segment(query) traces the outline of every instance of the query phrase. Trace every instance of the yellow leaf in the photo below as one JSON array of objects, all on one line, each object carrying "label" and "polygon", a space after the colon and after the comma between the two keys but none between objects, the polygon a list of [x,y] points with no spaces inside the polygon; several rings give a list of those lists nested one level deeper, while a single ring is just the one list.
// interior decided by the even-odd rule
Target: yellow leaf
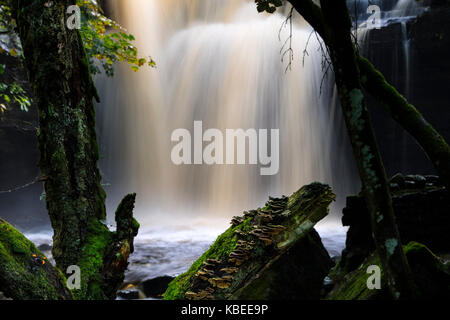
[{"label": "yellow leaf", "polygon": [[13,47],[10,51],[10,55],[15,57],[18,56],[18,53]]}]

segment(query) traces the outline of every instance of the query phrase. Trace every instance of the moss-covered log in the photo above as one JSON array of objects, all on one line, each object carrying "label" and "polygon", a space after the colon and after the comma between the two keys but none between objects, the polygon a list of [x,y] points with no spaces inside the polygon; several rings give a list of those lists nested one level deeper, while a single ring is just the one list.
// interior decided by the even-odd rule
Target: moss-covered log
[{"label": "moss-covered log", "polygon": [[[389,292],[381,263],[376,253],[373,253],[370,257],[365,260],[357,269],[347,274],[335,273],[333,270],[329,276],[337,283],[327,297],[328,300],[384,300],[389,299]],[[411,242],[403,247],[404,252],[407,257],[413,271],[414,280],[417,286],[416,297],[421,299],[434,300],[442,300],[447,299],[450,295],[450,264],[444,264],[440,258],[435,255],[425,246],[416,242]],[[379,266],[381,271],[381,288],[371,290],[368,288],[367,281],[371,275],[366,272],[370,266]]]},{"label": "moss-covered log", "polygon": [[8,297],[17,300],[68,300],[72,299],[72,295],[66,286],[66,281],[64,276],[57,268],[53,267],[44,255],[38,250],[34,244],[27,239],[17,230],[5,221],[0,218],[0,292],[2,292]]},{"label": "moss-covered log", "polygon": [[138,225],[132,217],[135,195],[127,196],[118,210],[116,217],[118,224],[117,233],[111,233],[103,222],[106,218],[105,193],[101,185],[101,177],[97,164],[99,158],[95,127],[95,114],[93,99],[98,97],[91,78],[87,56],[78,30],[67,28],[67,7],[75,4],[76,0],[37,0],[33,1],[20,0],[10,2],[25,56],[25,63],[38,107],[39,121],[38,138],[40,154],[39,165],[44,183],[47,207],[54,232],[52,253],[59,269],[65,271],[70,265],[78,265],[81,269],[82,289],[73,293],[77,299],[114,299],[128,256],[133,248],[133,239],[137,232]]},{"label": "moss-covered log", "polygon": [[[189,270],[172,281],[163,297],[167,300],[180,299],[282,299],[307,298],[309,293],[309,299],[318,298],[323,280],[332,263],[318,236],[313,229],[314,225],[328,214],[329,206],[335,197],[330,188],[324,184],[315,183],[302,188],[291,196],[278,199],[271,198],[264,208],[247,212],[242,216],[233,218],[232,226],[218,238],[212,246],[193,264]],[[302,277],[301,271],[295,277],[285,277],[288,269],[293,273],[303,269],[312,272]],[[281,287],[284,291],[284,295],[279,295]]]}]

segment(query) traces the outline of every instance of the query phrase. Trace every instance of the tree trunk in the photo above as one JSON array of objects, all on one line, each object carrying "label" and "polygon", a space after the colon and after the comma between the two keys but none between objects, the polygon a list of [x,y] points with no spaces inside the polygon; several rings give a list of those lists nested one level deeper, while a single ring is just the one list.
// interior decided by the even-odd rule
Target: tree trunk
[{"label": "tree trunk", "polygon": [[17,23],[17,28],[23,47],[26,66],[37,103],[39,116],[39,125],[38,136],[40,155],[39,163],[45,186],[47,208],[54,231],[53,255],[59,268],[64,272],[69,266],[76,265],[81,267],[82,288],[73,292],[76,299],[114,299],[117,288],[122,282],[128,256],[133,250],[133,240],[139,225],[132,217],[135,195],[126,196],[116,214],[117,232],[110,232],[103,222],[106,218],[105,193],[101,185],[101,177],[97,164],[99,156],[95,128],[95,112],[92,98],[98,98],[90,74],[88,61],[79,32],[66,28],[66,13],[68,6],[75,4],[75,0],[38,0],[34,1],[18,0],[13,2],[13,10]]},{"label": "tree trunk", "polygon": [[372,232],[388,283],[393,298],[411,298],[414,292],[411,274],[407,261],[402,249],[394,213],[386,175],[373,131],[362,88],[356,50],[351,37],[351,22],[345,0],[321,0],[321,8],[309,0],[299,0],[290,2],[315,29],[321,36],[327,46],[334,69],[337,86],[345,120],[356,160],[372,225]]}]

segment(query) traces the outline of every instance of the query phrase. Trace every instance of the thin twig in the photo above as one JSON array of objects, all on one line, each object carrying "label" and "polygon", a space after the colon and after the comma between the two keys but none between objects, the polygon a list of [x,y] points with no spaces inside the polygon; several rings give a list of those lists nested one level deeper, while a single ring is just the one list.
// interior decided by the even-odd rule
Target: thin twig
[{"label": "thin twig", "polygon": [[27,188],[37,183],[45,181],[46,180],[40,177],[38,175],[34,180],[24,185],[17,187],[13,188],[9,190],[0,191],[0,194],[4,194],[16,192]]},{"label": "thin twig", "polygon": [[294,59],[294,52],[292,48],[293,32],[293,19],[294,8],[292,7],[287,17],[281,26],[278,35],[279,41],[281,41],[281,33],[284,28],[289,24],[289,29],[290,33],[280,50],[281,58],[281,62],[284,63],[284,60],[287,55],[289,60],[288,64],[285,71],[292,70],[292,62]]},{"label": "thin twig", "polygon": [[302,62],[303,68],[305,64],[305,57],[308,56],[309,56],[309,54],[307,50],[307,49],[309,45],[310,40],[312,36],[315,32],[315,30],[312,30],[311,33],[310,33],[306,43],[305,48],[303,52],[303,57]]}]

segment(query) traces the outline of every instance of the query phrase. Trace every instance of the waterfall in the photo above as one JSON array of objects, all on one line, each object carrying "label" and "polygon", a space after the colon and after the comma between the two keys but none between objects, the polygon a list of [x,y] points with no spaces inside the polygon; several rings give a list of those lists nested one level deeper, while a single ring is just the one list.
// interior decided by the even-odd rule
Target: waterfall
[{"label": "waterfall", "polygon": [[381,25],[386,26],[392,23],[407,21],[419,15],[425,11],[424,1],[410,0],[347,0],[347,5],[354,20],[356,19],[358,26],[365,28],[367,20],[371,14],[367,10],[370,6],[375,5],[379,7],[381,11]]},{"label": "waterfall", "polygon": [[412,0],[399,0],[395,7],[393,11],[396,12],[397,16],[401,17],[410,16],[416,16],[421,13],[423,9],[423,5],[420,1]]},{"label": "waterfall", "polygon": [[407,26],[405,21],[401,22],[402,38],[402,42],[404,58],[405,78],[405,89],[404,94],[406,98],[408,98],[410,93],[410,61],[411,57],[410,50],[410,40],[408,37]]},{"label": "waterfall", "polygon": [[[398,31],[400,34],[398,46],[399,58],[397,66],[392,69],[392,79],[399,81],[398,87],[400,91],[407,99],[411,99],[412,94],[411,85],[413,78],[413,53],[411,47],[411,42],[408,33],[408,23],[417,16],[424,12],[427,8],[423,5],[423,1],[407,0],[398,0],[393,2],[388,6],[383,8],[384,10],[381,15],[382,19],[381,25],[384,27],[395,24],[399,25]],[[362,55],[371,58],[370,50],[371,36],[374,29],[366,28],[366,24],[363,19],[368,19],[363,14],[359,17],[361,19],[357,33],[358,40]],[[398,139],[400,144],[396,148],[399,155],[398,161],[403,164],[408,162],[408,133],[401,129]]]},{"label": "waterfall", "polygon": [[[113,14],[135,37],[141,54],[151,54],[158,68],[133,73],[125,65],[118,68],[115,78],[97,81],[102,103],[98,106],[99,130],[102,157],[101,166],[109,195],[108,208],[112,210],[125,193],[138,192],[136,215],[144,224],[179,223],[210,221],[214,218],[228,220],[244,210],[262,206],[269,195],[291,194],[303,185],[318,181],[331,184],[338,196],[338,201],[332,210],[338,213],[344,204],[345,196],[357,192],[359,185],[331,74],[325,75],[318,41],[304,21],[297,14],[293,22],[292,45],[294,59],[289,70],[287,58],[282,61],[280,50],[290,33],[288,28],[280,29],[287,16],[283,12],[271,15],[257,13],[254,1],[230,0],[122,0],[113,2]],[[273,176],[260,176],[258,167],[246,165],[188,165],[176,166],[171,161],[171,134],[175,129],[184,128],[191,131],[195,120],[203,121],[204,128],[233,129],[280,129],[280,172]]]}]

